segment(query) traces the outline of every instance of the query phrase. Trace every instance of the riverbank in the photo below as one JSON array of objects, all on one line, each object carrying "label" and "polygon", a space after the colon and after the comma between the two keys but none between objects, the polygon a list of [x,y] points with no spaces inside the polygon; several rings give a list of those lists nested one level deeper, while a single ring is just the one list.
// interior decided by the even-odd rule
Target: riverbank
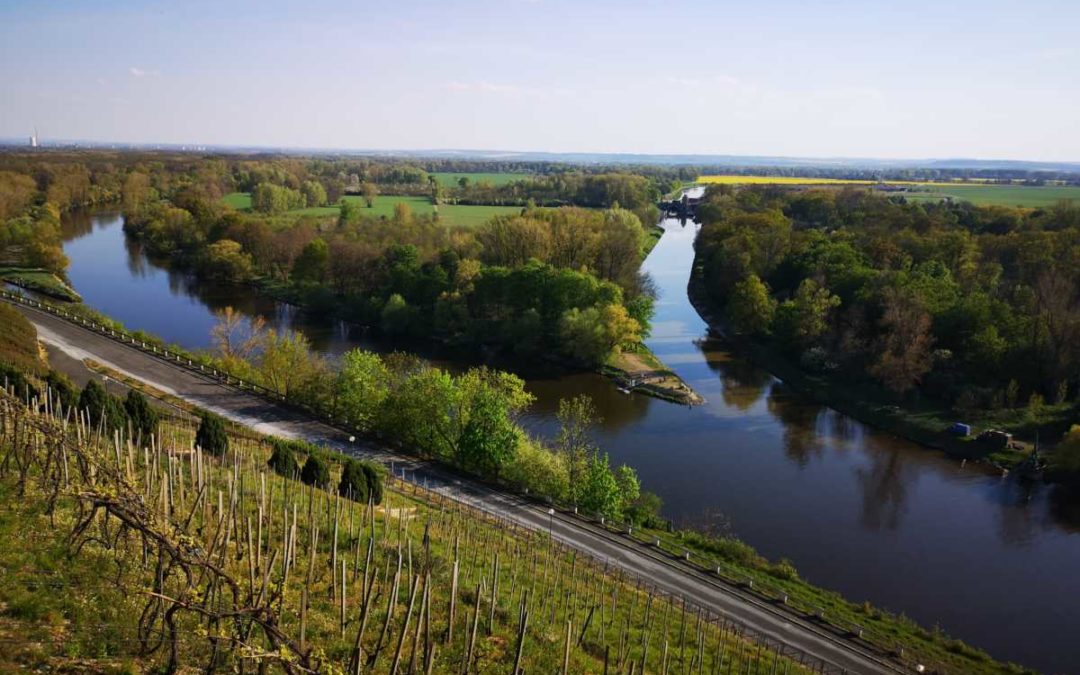
[{"label": "riverbank", "polygon": [[706,400],[686,384],[676,373],[665,366],[662,361],[643,344],[639,344],[637,349],[625,350],[611,356],[598,372],[614,380],[622,391],[628,393],[635,392],[640,393],[681,405],[702,405]]},{"label": "riverbank", "polygon": [[[1024,669],[997,662],[985,653],[936,630],[925,629],[904,617],[853,602],[801,579],[790,562],[770,563],[746,545],[730,537],[711,539],[692,533],[632,528],[609,521],[584,525],[584,533],[602,532],[589,546],[618,546],[602,554],[613,559],[617,555],[640,556],[636,569],[662,562],[664,569],[679,569],[688,584],[695,579],[720,580],[736,591],[734,597],[768,605],[791,621],[807,622],[839,639],[856,642],[885,656],[902,644],[905,650],[896,657],[907,663],[920,663],[939,673],[1016,673]],[[325,445],[339,446],[344,431],[327,428],[293,411],[244,391],[215,384],[203,376],[121,344],[106,336],[88,332],[60,319],[33,313],[43,340],[77,358],[95,357],[95,369],[127,382],[138,380],[154,385],[143,389],[150,397],[165,391],[169,401],[177,399],[199,406],[204,406],[261,432],[306,437]],[[414,481],[428,483],[418,472],[444,485],[458,485],[427,465],[404,457],[388,457],[400,467],[410,462]],[[537,529],[552,528],[552,522],[544,504],[535,520]],[[379,451],[363,443],[349,449],[364,452]],[[556,522],[563,527],[562,514]]]},{"label": "riverbank", "polygon": [[[703,270],[695,259],[687,291],[691,304],[708,326],[711,333],[735,347],[752,362],[768,371],[804,396],[861,422],[931,449],[939,450],[956,459],[980,462],[999,470],[1008,471],[1030,467],[1034,447],[1032,434],[1024,432],[1029,423],[1025,409],[1014,409],[991,414],[986,411],[963,420],[972,424],[976,431],[992,428],[1003,428],[1018,433],[1019,438],[1009,448],[991,449],[972,437],[958,438],[950,435],[946,429],[960,417],[948,408],[923,399],[914,405],[898,406],[895,396],[871,383],[838,383],[828,378],[807,373],[768,345],[731,335],[722,319],[712,307],[703,286]],[[1039,452],[1048,449],[1045,436]],[[1073,408],[1065,404],[1063,411]]]},{"label": "riverbank", "polygon": [[0,280],[15,286],[67,302],[81,302],[82,298],[74,289],[55,274],[40,268],[0,267]]}]

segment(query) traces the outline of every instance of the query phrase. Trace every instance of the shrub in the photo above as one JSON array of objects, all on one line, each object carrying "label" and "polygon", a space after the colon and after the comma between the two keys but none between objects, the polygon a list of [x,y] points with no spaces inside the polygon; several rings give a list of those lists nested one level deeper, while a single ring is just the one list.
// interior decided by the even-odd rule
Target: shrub
[{"label": "shrub", "polygon": [[386,475],[385,467],[380,464],[369,462],[362,462],[361,465],[367,480],[367,484],[370,501],[374,504],[380,504],[383,500]]},{"label": "shrub", "polygon": [[123,406],[130,421],[133,433],[138,435],[145,440],[156,433],[159,420],[158,412],[149,403],[145,396],[133,389],[128,392],[124,401]]},{"label": "shrub", "polygon": [[338,488],[339,494],[361,503],[367,503],[369,495],[368,477],[361,462],[354,459],[349,459],[344,464]]},{"label": "shrub", "polygon": [[74,386],[70,379],[64,374],[54,370],[50,370],[44,381],[50,389],[50,393],[54,400],[58,400],[63,408],[69,408],[76,405],[78,400],[78,395]]},{"label": "shrub", "polygon": [[326,461],[317,455],[312,454],[308,456],[307,460],[302,468],[300,478],[303,483],[317,487],[327,487],[330,483],[330,476],[328,467]]},{"label": "shrub", "polygon": [[104,429],[108,431],[126,428],[127,417],[123,407],[117,399],[109,394],[101,384],[92,378],[87,383],[80,395],[77,404],[79,410],[87,413],[90,425],[95,428],[100,424],[104,424]]},{"label": "shrub", "polygon": [[195,438],[195,445],[201,448],[204,452],[221,457],[228,451],[229,442],[223,419],[213,413],[205,412],[202,416],[200,425]]},{"label": "shrub", "polygon": [[276,438],[272,438],[270,442],[273,448],[272,454],[267,464],[275,473],[288,478],[292,478],[296,476],[299,470],[299,466],[296,457],[292,443]]}]

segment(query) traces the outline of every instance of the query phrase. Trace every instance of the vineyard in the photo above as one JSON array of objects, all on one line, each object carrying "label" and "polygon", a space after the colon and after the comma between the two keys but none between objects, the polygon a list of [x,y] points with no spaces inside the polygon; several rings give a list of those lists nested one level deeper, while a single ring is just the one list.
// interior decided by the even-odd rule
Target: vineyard
[{"label": "vineyard", "polygon": [[[598,561],[581,556],[543,534],[524,530],[420,488],[392,482],[362,504],[337,491],[309,485],[269,470],[270,442],[250,433],[231,434],[228,453],[219,458],[193,446],[197,428],[188,420],[166,419],[144,447],[54,400],[27,401],[4,392],[0,398],[0,535],[21,545],[3,547],[0,558],[0,670],[43,667],[68,672],[165,672],[206,671],[316,673],[797,673],[811,670],[776,650],[748,639],[737,626],[686,601],[668,597]],[[321,486],[338,485],[336,464]]]}]

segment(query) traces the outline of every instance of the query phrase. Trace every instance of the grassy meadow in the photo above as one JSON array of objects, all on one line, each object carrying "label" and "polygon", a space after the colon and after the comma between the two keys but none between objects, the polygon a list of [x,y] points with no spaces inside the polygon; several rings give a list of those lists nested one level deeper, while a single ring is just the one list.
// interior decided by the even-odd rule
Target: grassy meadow
[{"label": "grassy meadow", "polygon": [[[506,206],[484,206],[443,204],[437,208],[441,220],[450,226],[463,227],[475,227],[497,215],[516,214],[521,211],[520,207]],[[363,197],[348,194],[342,199],[362,205],[361,213],[366,217],[392,217],[396,204],[406,204],[416,215],[427,215],[433,213],[435,208],[428,197],[385,195],[377,196],[371,209],[366,207]],[[290,210],[287,215],[299,217],[305,216],[322,217],[338,216],[339,210],[338,206],[326,206]],[[236,192],[223,197],[224,203],[240,211],[251,211],[251,198],[249,193]]]},{"label": "grassy meadow", "polygon": [[468,173],[446,172],[438,172],[433,174],[441,185],[448,187],[458,187],[460,178],[464,177],[468,178],[470,184],[474,185],[481,182],[485,182],[497,186],[503,185],[535,177],[531,174],[497,172],[499,173]]}]

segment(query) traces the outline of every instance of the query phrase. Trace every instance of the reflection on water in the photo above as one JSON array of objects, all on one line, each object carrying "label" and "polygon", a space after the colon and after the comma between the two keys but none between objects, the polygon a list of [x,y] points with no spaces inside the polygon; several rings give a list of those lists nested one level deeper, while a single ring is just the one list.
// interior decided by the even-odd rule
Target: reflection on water
[{"label": "reflection on water", "polygon": [[[806,399],[769,374],[730,353],[721,342],[712,339],[686,296],[696,225],[665,221],[666,232],[644,265],[660,289],[650,348],[707,400],[706,405],[690,408],[619,392],[609,381],[590,373],[528,378],[528,389],[538,398],[523,421],[534,434],[553,435],[558,399],[582,393],[592,396],[603,420],[595,436],[614,461],[636,467],[646,488],[660,494],[670,519],[719,532],[734,531],[771,559],[791,558],[803,576],[861,602],[864,598],[980,645],[997,656],[1056,672],[1076,671],[1074,626],[1080,625],[1080,573],[1080,503],[1060,489],[1000,478],[879,432]],[[383,350],[408,346],[372,342],[361,328],[260,298],[248,288],[202,283],[147,258],[136,242],[124,241],[119,215],[66,218],[65,249],[72,261],[69,276],[88,304],[136,327],[192,348],[207,347],[215,312],[230,305],[248,316],[261,316],[271,325],[303,331],[316,348],[334,355],[356,345]]]}]

